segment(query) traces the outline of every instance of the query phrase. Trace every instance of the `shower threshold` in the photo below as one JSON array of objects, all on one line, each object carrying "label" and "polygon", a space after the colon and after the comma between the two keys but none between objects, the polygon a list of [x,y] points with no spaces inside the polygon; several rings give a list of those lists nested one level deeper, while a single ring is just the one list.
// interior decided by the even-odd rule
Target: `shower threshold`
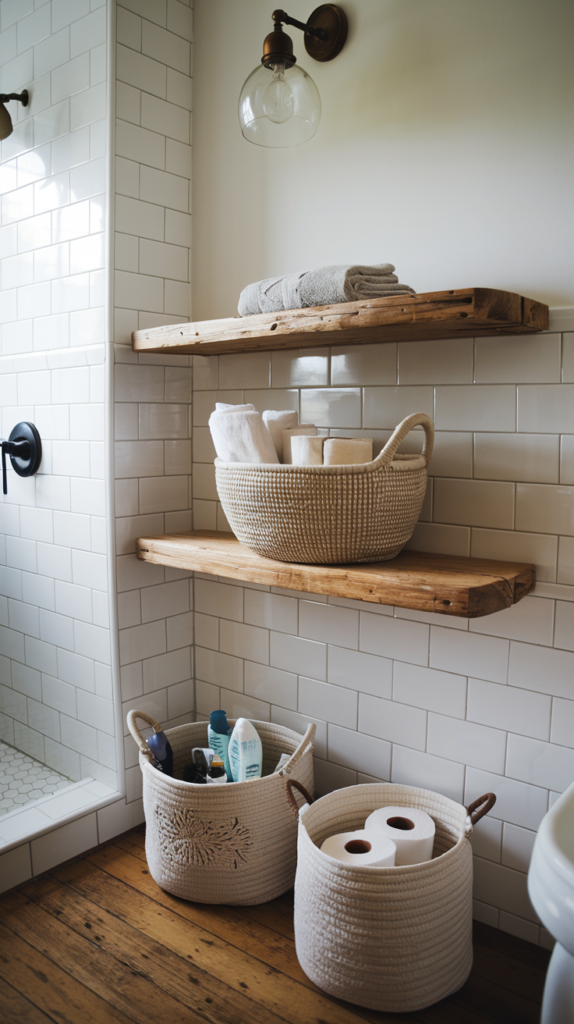
[{"label": "shower threshold", "polygon": [[52,829],[65,821],[107,801],[116,794],[116,790],[109,787],[91,777],[75,782],[60,773],[0,740],[0,852],[17,843]]}]

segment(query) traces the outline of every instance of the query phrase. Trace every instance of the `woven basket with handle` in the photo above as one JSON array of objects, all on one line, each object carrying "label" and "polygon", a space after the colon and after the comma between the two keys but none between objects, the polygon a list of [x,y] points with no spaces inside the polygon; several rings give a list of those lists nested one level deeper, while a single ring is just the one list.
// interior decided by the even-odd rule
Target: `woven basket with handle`
[{"label": "woven basket with handle", "polygon": [[[183,768],[190,763],[192,747],[207,747],[207,722],[187,724],[165,731],[174,754],[174,777],[167,776],[151,764],[152,755],[137,725],[137,719],[142,719],[158,733],[162,726],[144,712],[133,710],[126,716],[129,729],[140,749],[139,760],[143,778],[143,799],[146,822],[146,855],[151,875],[164,890],[185,899],[206,903],[252,905],[272,900],[293,886],[296,863],[297,826],[291,808],[286,787],[289,778],[298,781],[306,791],[313,792],[313,756],[315,725],[309,725],[304,737],[285,727],[265,722],[253,721],[262,742],[263,752],[263,777],[243,782],[209,786],[182,781]],[[280,772],[271,775],[283,752],[292,755]]]},{"label": "woven basket with handle", "polygon": [[[391,1012],[412,1012],[429,1006],[461,988],[472,967],[472,853],[469,837],[473,826],[496,802],[493,793],[481,797],[467,808],[439,794],[408,786],[376,783],[341,789],[300,810],[294,920],[296,952],[303,971],[316,985],[330,995],[370,1009]],[[362,867],[340,863],[321,851],[320,846],[329,835],[360,829],[371,811],[388,805],[420,808],[434,819],[436,830],[432,861],[399,867]]]},{"label": "woven basket with handle", "polygon": [[[385,560],[395,557],[410,538],[420,514],[427,484],[427,467],[432,454],[434,434],[432,422],[425,413],[413,413],[400,423],[379,455],[370,463],[346,466],[312,466],[229,463],[215,459],[217,489],[222,506],[231,528],[240,542],[263,556],[283,561],[319,564],[355,563]],[[425,441],[421,455],[397,454],[397,448],[409,432],[420,424],[425,431]]]}]

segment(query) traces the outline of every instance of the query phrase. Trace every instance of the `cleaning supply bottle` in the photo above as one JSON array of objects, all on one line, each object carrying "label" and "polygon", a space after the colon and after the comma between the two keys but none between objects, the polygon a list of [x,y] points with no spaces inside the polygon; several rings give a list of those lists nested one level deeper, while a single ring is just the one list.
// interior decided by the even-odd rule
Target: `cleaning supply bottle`
[{"label": "cleaning supply bottle", "polygon": [[238,718],[229,741],[228,753],[232,776],[234,782],[240,782],[261,777],[262,771],[262,746],[260,738],[252,723],[244,718]]},{"label": "cleaning supply bottle", "polygon": [[232,777],[228,754],[228,749],[232,730],[227,721],[225,710],[216,710],[211,712],[210,717],[210,723],[207,730],[208,736],[208,743],[211,749],[221,757],[227,777],[230,781]]}]

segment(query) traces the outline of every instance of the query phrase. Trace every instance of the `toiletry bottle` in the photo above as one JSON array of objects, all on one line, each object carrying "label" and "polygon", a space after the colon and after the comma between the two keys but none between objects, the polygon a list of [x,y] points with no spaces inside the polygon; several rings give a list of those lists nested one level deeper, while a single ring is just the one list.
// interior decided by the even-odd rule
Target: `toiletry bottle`
[{"label": "toiletry bottle", "polygon": [[244,718],[238,718],[229,742],[229,760],[231,767],[233,782],[240,782],[261,777],[262,771],[262,746],[260,738],[256,730],[250,721]]},{"label": "toiletry bottle", "polygon": [[225,772],[223,761],[219,755],[215,754],[213,758],[205,780],[207,784],[225,784],[227,781],[227,775]]},{"label": "toiletry bottle", "polygon": [[215,753],[211,748],[206,748],[194,747],[192,750],[192,763],[205,778],[208,772]]},{"label": "toiletry bottle", "polygon": [[208,743],[212,750],[221,757],[227,778],[232,781],[232,774],[228,754],[228,749],[232,730],[227,721],[225,710],[216,710],[211,712],[208,728]]},{"label": "toiletry bottle", "polygon": [[147,740],[147,745],[153,755],[157,767],[167,775],[173,777],[173,754],[171,746],[164,731],[159,731],[152,734]]}]

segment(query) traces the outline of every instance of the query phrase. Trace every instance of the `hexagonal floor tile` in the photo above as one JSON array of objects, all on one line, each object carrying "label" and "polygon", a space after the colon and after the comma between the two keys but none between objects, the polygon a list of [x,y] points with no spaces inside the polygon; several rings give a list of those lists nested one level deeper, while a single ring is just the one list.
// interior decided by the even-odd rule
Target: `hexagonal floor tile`
[{"label": "hexagonal floor tile", "polygon": [[71,780],[52,768],[39,762],[29,755],[10,746],[3,741],[0,741],[0,816],[25,806],[70,784]]}]

